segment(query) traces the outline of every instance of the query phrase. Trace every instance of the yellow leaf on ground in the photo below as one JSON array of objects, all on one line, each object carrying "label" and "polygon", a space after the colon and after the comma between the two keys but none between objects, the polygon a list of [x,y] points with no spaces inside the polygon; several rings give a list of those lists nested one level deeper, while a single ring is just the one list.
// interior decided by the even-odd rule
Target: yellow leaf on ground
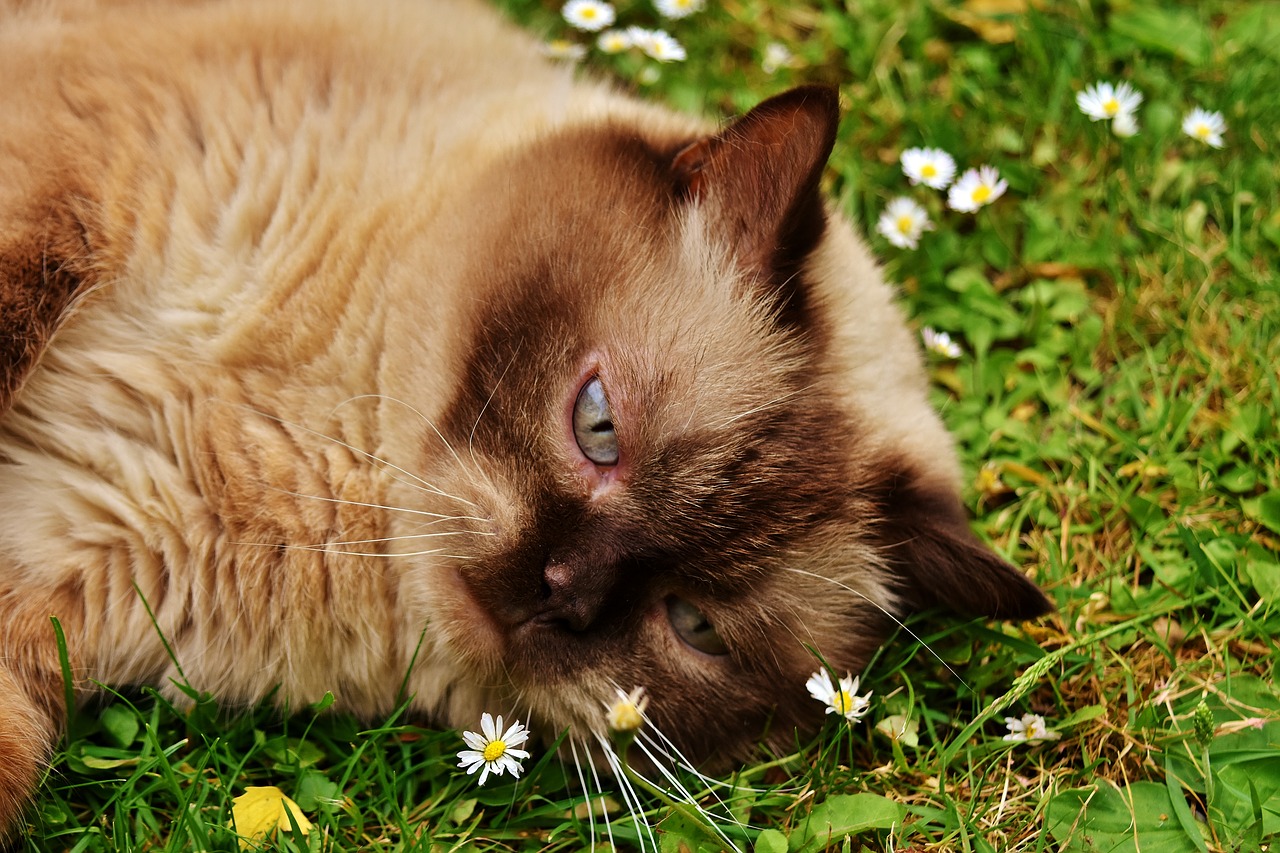
[{"label": "yellow leaf on ground", "polygon": [[984,40],[990,43],[997,44],[1012,42],[1016,35],[1015,19],[1027,11],[1027,0],[966,0],[959,7],[944,5],[940,10],[951,20],[974,31]]},{"label": "yellow leaf on ground", "polygon": [[1167,468],[1152,463],[1146,460],[1139,460],[1122,465],[1117,471],[1118,476],[1128,478],[1139,476],[1145,478],[1163,476],[1168,473]]},{"label": "yellow leaf on ground", "polygon": [[256,846],[255,842],[274,834],[278,830],[291,831],[290,813],[304,835],[310,831],[312,824],[303,814],[299,806],[275,786],[252,787],[245,788],[245,793],[233,799],[231,826],[240,837],[240,850],[249,849]]}]

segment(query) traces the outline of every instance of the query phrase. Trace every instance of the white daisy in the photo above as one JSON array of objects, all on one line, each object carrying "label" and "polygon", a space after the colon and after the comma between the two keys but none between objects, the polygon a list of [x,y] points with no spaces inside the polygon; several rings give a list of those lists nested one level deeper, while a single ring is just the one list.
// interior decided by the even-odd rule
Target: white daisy
[{"label": "white daisy", "polygon": [[617,689],[617,699],[611,703],[605,703],[607,724],[610,730],[617,732],[630,732],[639,729],[645,721],[644,713],[650,701],[643,687],[636,687],[629,693],[624,693],[621,689]]},{"label": "white daisy", "polygon": [[1114,135],[1121,138],[1128,138],[1137,134],[1139,130],[1139,126],[1135,114],[1124,112],[1117,115],[1111,123],[1111,128]]},{"label": "white daisy", "polygon": [[859,678],[848,675],[837,683],[833,682],[829,673],[825,669],[814,673],[806,683],[806,687],[813,697],[827,705],[827,714],[840,714],[851,722],[861,719],[870,709],[871,692],[861,696],[857,695],[859,684]]},{"label": "white daisy", "polygon": [[1115,86],[1107,82],[1098,82],[1077,93],[1076,99],[1078,107],[1093,121],[1113,119],[1124,113],[1132,114],[1142,102],[1143,96],[1126,81]]},{"label": "white daisy", "polygon": [[638,47],[648,56],[661,62],[681,61],[687,57],[684,49],[674,38],[664,31],[660,30],[650,30],[635,26],[627,28],[626,33],[631,39],[633,44]]},{"label": "white daisy", "polygon": [[929,221],[926,210],[911,198],[903,196],[892,199],[880,216],[876,226],[877,231],[897,247],[915,249],[923,231],[933,229],[934,225]]},{"label": "white daisy", "polygon": [[555,39],[543,44],[543,54],[551,58],[578,61],[584,58],[587,52],[585,47],[564,39]]},{"label": "white daisy", "polygon": [[1184,133],[1214,148],[1223,148],[1223,142],[1222,135],[1227,129],[1222,113],[1216,111],[1210,112],[1196,106],[1183,120],[1182,129]]},{"label": "white daisy", "polygon": [[705,7],[705,0],[654,0],[654,6],[662,16],[671,19],[679,19],[700,11]]},{"label": "white daisy", "polygon": [[998,170],[988,165],[984,165],[976,169],[967,169],[948,191],[948,207],[961,212],[973,212],[999,198],[1007,188],[1007,182],[1000,178]]},{"label": "white daisy", "polygon": [[611,25],[616,19],[615,9],[608,3],[601,0],[568,0],[562,8],[561,13],[565,20],[572,26],[578,29],[593,32],[601,30]]},{"label": "white daisy", "polygon": [[791,51],[784,45],[778,42],[772,42],[766,45],[761,65],[766,74],[772,74],[783,67],[787,67],[793,64],[794,57]]},{"label": "white daisy", "polygon": [[1042,716],[1034,714],[1024,714],[1021,718],[1005,717],[1005,723],[1010,733],[1003,737],[1003,741],[1016,742],[1052,741],[1060,738],[1061,734],[1048,728]]},{"label": "white daisy", "polygon": [[504,731],[503,718],[500,714],[496,720],[487,712],[482,715],[481,724],[482,734],[466,731],[462,735],[468,747],[458,753],[459,767],[464,768],[469,775],[481,769],[479,784],[483,785],[491,771],[496,776],[508,771],[514,779],[523,770],[519,761],[529,757],[529,752],[514,748],[528,740],[529,732],[521,723],[515,722]]},{"label": "white daisy", "polygon": [[956,172],[955,160],[945,151],[935,148],[910,148],[903,151],[900,158],[903,171],[912,185],[921,183],[938,190],[945,189],[950,183]]},{"label": "white daisy", "polygon": [[921,332],[922,341],[926,350],[936,355],[952,359],[960,358],[963,352],[959,345],[953,341],[948,333],[935,330],[930,327],[924,327]]},{"label": "white daisy", "polygon": [[602,33],[597,40],[597,46],[603,53],[614,54],[622,52],[633,46],[633,41],[626,30],[611,29]]}]

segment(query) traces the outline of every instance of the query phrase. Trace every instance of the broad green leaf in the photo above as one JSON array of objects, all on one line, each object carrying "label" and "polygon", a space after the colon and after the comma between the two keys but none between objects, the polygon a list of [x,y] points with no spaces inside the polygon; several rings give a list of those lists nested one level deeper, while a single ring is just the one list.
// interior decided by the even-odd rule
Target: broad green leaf
[{"label": "broad green leaf", "polygon": [[781,832],[775,829],[765,829],[758,834],[754,847],[754,853],[786,853],[788,846],[787,837]]},{"label": "broad green leaf", "polygon": [[659,848],[662,853],[718,853],[727,847],[719,839],[715,839],[705,824],[696,823],[695,819],[673,810],[659,825]]},{"label": "broad green leaf", "polygon": [[266,742],[263,749],[277,764],[292,767],[305,768],[310,767],[325,759],[325,754],[319,747],[310,742],[295,738],[276,737]]},{"label": "broad green leaf", "polygon": [[1066,717],[1058,721],[1056,728],[1063,730],[1082,723],[1090,721],[1104,715],[1106,712],[1105,706],[1097,704],[1082,707],[1076,710]]},{"label": "broad green leaf", "polygon": [[1258,481],[1258,475],[1255,469],[1239,465],[1233,465],[1217,477],[1218,484],[1229,491],[1237,493],[1245,493],[1254,489]]},{"label": "broad green leaf", "polygon": [[1063,791],[1051,801],[1046,811],[1046,826],[1050,835],[1059,845],[1058,850],[1085,853],[1198,853],[1199,847],[1186,833],[1178,820],[1168,791],[1164,785],[1152,782],[1135,782],[1122,790],[1108,783]]},{"label": "broad green leaf", "polygon": [[1280,563],[1269,560],[1257,560],[1251,559],[1246,561],[1244,570],[1253,586],[1263,600],[1272,605],[1280,605]]},{"label": "broad green leaf", "polygon": [[327,778],[324,773],[314,770],[310,770],[303,773],[298,781],[295,794],[298,805],[305,811],[313,812],[324,807],[332,807],[334,802],[340,799],[340,790],[338,785]]},{"label": "broad green leaf", "polygon": [[[1260,819],[1264,838],[1280,832],[1280,746],[1268,756],[1252,761],[1228,764],[1220,769],[1212,768],[1215,784],[1209,804],[1210,818],[1222,837],[1233,837],[1241,835],[1254,823]],[[1258,813],[1254,813],[1255,796],[1258,803]]]},{"label": "broad green leaf", "polygon": [[832,796],[815,806],[798,831],[791,835],[790,850],[807,853],[826,849],[844,838],[874,829],[888,829],[903,822],[905,812],[902,805],[884,797],[867,793]]},{"label": "broad green leaf", "polygon": [[119,704],[114,704],[106,707],[102,710],[99,719],[104,731],[116,745],[122,748],[130,746],[135,740],[140,730],[140,723],[137,714],[127,706]]},{"label": "broad green leaf", "polygon": [[1249,516],[1263,524],[1274,532],[1280,533],[1280,491],[1272,490],[1255,499],[1242,501],[1242,505],[1245,511]]},{"label": "broad green leaf", "polygon": [[467,822],[471,818],[475,811],[477,804],[477,800],[473,798],[469,798],[457,802],[452,808],[449,813],[449,821],[455,825],[461,825]]}]

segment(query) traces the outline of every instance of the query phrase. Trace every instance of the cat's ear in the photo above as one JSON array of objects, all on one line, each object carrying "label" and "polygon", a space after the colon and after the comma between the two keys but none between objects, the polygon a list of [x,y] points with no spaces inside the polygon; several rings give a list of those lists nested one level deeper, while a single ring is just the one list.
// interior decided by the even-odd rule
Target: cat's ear
[{"label": "cat's ear", "polygon": [[52,215],[35,218],[16,216],[9,222],[0,209],[0,416],[7,412],[25,381],[39,361],[53,336],[87,288],[87,277],[74,270],[72,257],[85,255],[83,246],[75,247],[81,233],[67,217]]},{"label": "cat's ear", "polygon": [[879,537],[884,554],[892,566],[898,594],[916,610],[942,607],[962,615],[1018,620],[1031,619],[1053,610],[1053,605],[1041,590],[1018,570],[980,541],[970,529],[963,505],[950,489],[900,468],[883,480],[876,497]]},{"label": "cat's ear", "polygon": [[826,222],[818,181],[833,147],[839,120],[838,97],[834,88],[804,85],[766,100],[716,135],[693,142],[675,155],[672,165],[679,196],[704,207],[719,237],[729,241],[743,266],[777,283],[790,281],[821,236]]}]

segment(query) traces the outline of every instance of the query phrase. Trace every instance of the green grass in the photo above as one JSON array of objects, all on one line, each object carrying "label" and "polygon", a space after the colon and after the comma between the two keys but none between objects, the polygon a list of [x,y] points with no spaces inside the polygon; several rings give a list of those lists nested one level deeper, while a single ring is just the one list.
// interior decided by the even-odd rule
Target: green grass
[{"label": "green grass", "polygon": [[[1196,4],[1065,2],[1010,15],[1012,43],[988,42],[949,0],[868,0],[854,4],[713,0],[699,16],[670,25],[690,59],[659,67],[632,55],[588,57],[588,65],[678,107],[728,115],[794,83],[838,83],[846,112],[829,173],[831,192],[867,232],[890,197],[905,193],[927,205],[937,226],[913,252],[870,237],[916,324],[950,331],[966,354],[933,363],[936,402],[959,439],[978,528],[1011,560],[1029,568],[1059,606],[1058,615],[1028,626],[916,622],[882,649],[866,675],[876,699],[869,717],[743,772],[718,793],[745,828],[726,829],[741,849],[962,850],[1267,850],[1280,832],[1280,698],[1273,685],[1280,648],[1280,222],[1280,5],[1221,0]],[[575,774],[551,756],[530,762],[524,779],[479,787],[454,770],[457,734],[422,731],[394,719],[374,728],[307,709],[286,721],[266,712],[224,717],[204,700],[178,711],[150,693],[119,698],[77,716],[19,850],[235,850],[230,801],[248,785],[279,785],[317,826],[305,839],[282,833],[281,849],[581,849],[594,843]],[[964,167],[991,162],[1010,182],[1006,196],[974,216],[944,210],[941,193],[908,185],[896,162],[903,147],[942,146]],[[1144,93],[1139,136],[1121,141],[1077,111],[1074,93],[1095,80],[1128,80]],[[651,799],[644,803],[664,851],[717,847],[690,817]],[[1181,115],[1195,104],[1222,111],[1230,128],[1219,151],[1181,135]],[[1063,736],[1052,744],[1006,744],[1003,716],[1039,712]],[[554,6],[507,0],[516,17],[553,35],[569,35]],[[618,847],[635,848],[643,835],[616,792],[609,829]],[[795,65],[767,75],[759,59],[771,41],[790,47]],[[621,6],[622,24],[659,25],[649,5]],[[916,735],[891,740],[876,724],[892,717],[919,725]],[[597,818],[594,844],[608,841]]]}]

